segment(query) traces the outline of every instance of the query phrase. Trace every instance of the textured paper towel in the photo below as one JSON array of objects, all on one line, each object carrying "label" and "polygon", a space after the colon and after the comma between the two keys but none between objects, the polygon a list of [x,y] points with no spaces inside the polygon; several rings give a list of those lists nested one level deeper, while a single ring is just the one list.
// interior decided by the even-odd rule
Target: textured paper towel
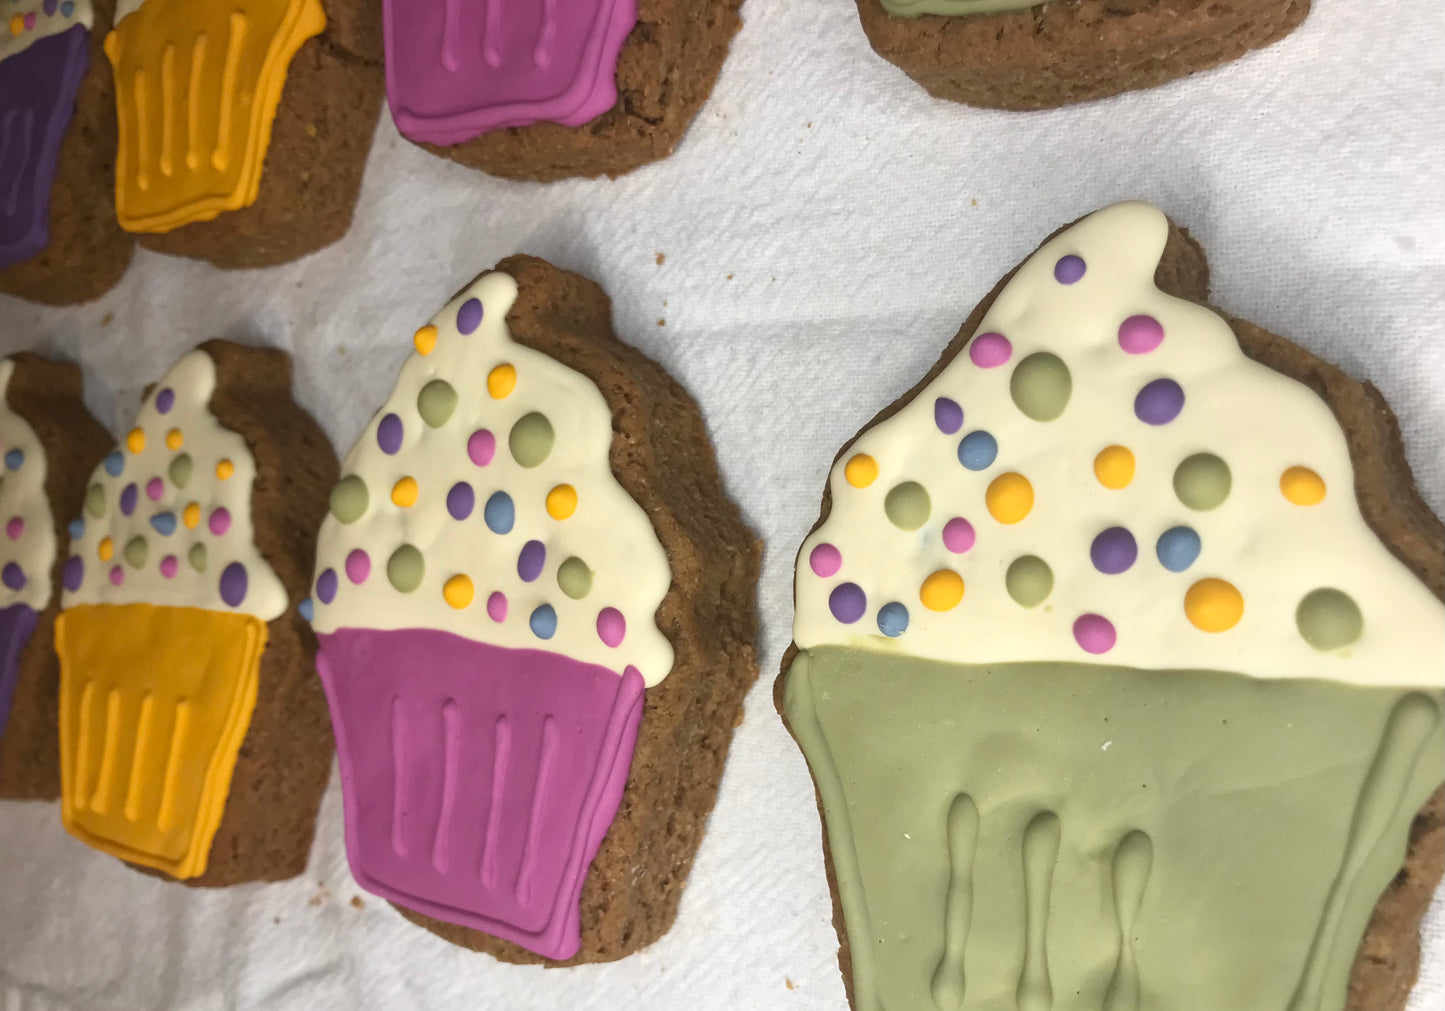
[{"label": "textured paper towel", "polygon": [[[713,96],[674,157],[621,180],[538,185],[499,182],[423,154],[381,123],[352,233],[340,244],[284,269],[230,274],[141,251],[122,285],[94,306],[56,312],[0,300],[0,351],[33,346],[82,359],[95,412],[118,428],[140,388],[192,343],[213,335],[286,347],[296,356],[298,395],[344,451],[387,392],[415,327],[475,273],[514,251],[530,252],[599,280],[614,297],[616,330],[665,364],[702,402],[731,489],[769,545],[763,586],[765,673],[752,696],[675,928],[656,945],[620,963],[553,972],[501,964],[444,944],[357,890],[344,865],[339,794],[333,777],[308,873],[289,884],[200,893],[140,876],[66,836],[54,805],[0,803],[0,996],[3,1009],[183,1009],[605,1008],[843,1010],[811,782],[770,703],[773,666],[790,639],[792,554],[815,517],[831,456],[861,424],[916,380],[995,280],[1059,225],[1118,198],[1149,198],[1191,229],[1211,254],[1216,302],[1375,381],[1398,412],[1426,499],[1445,513],[1445,184],[1439,160],[1445,148],[1445,16],[1437,0],[1374,4],[1321,0],[1301,31],[1277,46],[1212,74],[1081,108],[1016,116],[935,102],[867,47],[851,0],[748,0],[743,28]],[[1436,902],[1413,1011],[1445,1011],[1445,906]]]}]

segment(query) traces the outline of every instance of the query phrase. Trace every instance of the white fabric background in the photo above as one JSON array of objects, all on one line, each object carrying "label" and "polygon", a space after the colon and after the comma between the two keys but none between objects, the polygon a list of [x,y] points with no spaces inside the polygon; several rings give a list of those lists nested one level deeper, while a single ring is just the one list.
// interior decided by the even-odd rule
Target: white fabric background
[{"label": "white fabric background", "polygon": [[[811,780],[771,706],[771,681],[790,636],[792,555],[814,518],[834,452],[860,425],[922,375],[979,297],[1056,226],[1118,198],[1149,198],[1191,229],[1212,255],[1216,303],[1305,345],[1380,386],[1399,416],[1426,500],[1445,513],[1445,172],[1445,17],[1437,0],[1320,1],[1304,26],[1281,44],[1214,73],[1079,108],[1016,116],[934,101],[868,48],[850,0],[748,0],[744,26],[712,97],[673,158],[620,179],[542,185],[505,183],[436,159],[400,139],[384,113],[350,235],[341,243],[285,268],[240,274],[140,252],[123,283],[97,304],[50,311],[0,298],[0,351],[34,347],[83,360],[94,412],[118,429],[141,387],[191,344],[213,335],[286,347],[296,358],[296,395],[345,451],[388,390],[415,327],[476,272],[518,250],[599,279],[613,297],[616,330],[666,365],[701,401],[731,490],[768,545],[761,595],[764,662],[674,929],[656,945],[619,963],[559,971],[505,965],[442,943],[368,896],[359,910],[343,854],[339,792],[333,777],[307,874],[289,883],[201,893],[140,876],[66,836],[54,805],[0,803],[0,1009],[187,1009],[598,1008],[843,1010]],[[1436,901],[1412,1011],[1445,1011],[1445,902]]]}]

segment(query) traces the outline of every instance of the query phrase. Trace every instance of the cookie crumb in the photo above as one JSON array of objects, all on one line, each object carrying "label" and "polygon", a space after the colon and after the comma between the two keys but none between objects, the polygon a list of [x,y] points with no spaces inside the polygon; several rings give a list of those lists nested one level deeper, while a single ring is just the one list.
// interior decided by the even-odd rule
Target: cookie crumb
[{"label": "cookie crumb", "polygon": [[661,327],[665,326],[665,319],[660,317],[657,321],[657,326]]},{"label": "cookie crumb", "polygon": [[726,275],[726,279],[731,281],[734,277],[734,273],[730,273]]},{"label": "cookie crumb", "polygon": [[785,976],[785,986],[788,991],[792,991],[795,989],[795,985],[790,978]]},{"label": "cookie crumb", "polygon": [[100,326],[107,326],[114,320],[114,313],[112,312],[105,313],[100,322]]},{"label": "cookie crumb", "polygon": [[350,905],[357,910],[362,910],[366,908],[366,905],[363,899],[358,895],[354,895],[350,901]]},{"label": "cookie crumb", "polygon": [[665,254],[661,252],[657,252],[655,255],[655,259],[656,265],[660,266],[664,264],[665,260]]}]

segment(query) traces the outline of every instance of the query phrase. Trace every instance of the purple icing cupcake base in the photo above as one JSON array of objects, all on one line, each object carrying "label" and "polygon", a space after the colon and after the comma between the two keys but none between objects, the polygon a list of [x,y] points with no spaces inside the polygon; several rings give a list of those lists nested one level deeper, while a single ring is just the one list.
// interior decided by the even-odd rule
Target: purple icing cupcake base
[{"label": "purple icing cupcake base", "polygon": [[21,658],[37,624],[38,614],[33,608],[23,604],[15,604],[0,611],[0,735],[3,735],[11,708],[14,692],[18,678]]}]

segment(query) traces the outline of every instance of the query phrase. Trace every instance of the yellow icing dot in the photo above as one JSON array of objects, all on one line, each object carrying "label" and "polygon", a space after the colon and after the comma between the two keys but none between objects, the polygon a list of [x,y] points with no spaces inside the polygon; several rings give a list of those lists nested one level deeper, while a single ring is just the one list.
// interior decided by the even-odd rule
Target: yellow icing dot
[{"label": "yellow icing dot", "polygon": [[414,336],[414,344],[419,354],[426,357],[434,350],[437,340],[438,331],[435,325],[427,325],[418,329]]},{"label": "yellow icing dot", "polygon": [[98,545],[98,556],[102,562],[107,562],[111,560],[114,552],[114,547],[112,539],[108,536],[102,538]]},{"label": "yellow icing dot", "polygon": [[487,385],[490,395],[495,399],[502,399],[506,397],[514,390],[517,379],[517,375],[515,367],[509,363],[496,366],[489,373],[487,379]]},{"label": "yellow icing dot", "polygon": [[216,466],[216,474],[219,479],[224,481],[228,479],[234,474],[235,468],[233,462],[228,459],[221,459]]},{"label": "yellow icing dot", "polygon": [[1280,489],[1285,498],[1293,504],[1303,506],[1316,505],[1326,497],[1326,486],[1324,481],[1314,470],[1301,466],[1292,466],[1283,472],[1280,478]]},{"label": "yellow icing dot", "polygon": [[1132,482],[1135,471],[1135,456],[1127,447],[1112,445],[1101,451],[1094,460],[1094,472],[1101,485],[1112,490],[1118,490],[1126,487]]},{"label": "yellow icing dot", "polygon": [[185,506],[182,515],[182,519],[185,526],[189,529],[195,529],[199,524],[201,516],[201,508],[198,502],[191,502]]},{"label": "yellow icing dot", "polygon": [[472,601],[474,597],[474,586],[469,577],[463,574],[458,574],[449,578],[443,586],[443,595],[446,602],[455,609],[461,609],[467,607]]},{"label": "yellow icing dot", "polygon": [[958,573],[949,569],[940,569],[929,575],[922,584],[920,591],[920,599],[924,606],[932,611],[941,612],[950,610],[957,606],[963,598],[965,590],[964,581]]},{"label": "yellow icing dot", "polygon": [[21,34],[24,29],[24,16],[16,13],[9,21],[9,29],[12,35],[17,36]]},{"label": "yellow icing dot", "polygon": [[1242,616],[1244,608],[1243,598],[1239,591],[1229,582],[1215,578],[1207,578],[1194,583],[1186,593],[1184,605],[1186,616],[1195,627],[1206,632],[1223,632],[1235,626]]},{"label": "yellow icing dot", "polygon": [[177,428],[173,428],[166,434],[166,442],[167,448],[173,451],[178,450],[182,447],[184,440],[183,433]]},{"label": "yellow icing dot", "polygon": [[1034,498],[1032,486],[1024,476],[1015,472],[1001,474],[991,482],[986,492],[986,506],[995,520],[1006,525],[1016,524],[1025,518],[1032,509]]},{"label": "yellow icing dot", "polygon": [[416,503],[418,496],[418,484],[414,478],[408,476],[400,479],[394,484],[391,494],[391,498],[394,504],[404,508],[409,508]]},{"label": "yellow icing dot", "polygon": [[578,497],[575,488],[569,484],[560,484],[551,489],[546,498],[546,509],[550,517],[559,520],[564,520],[572,516],[577,507]]},{"label": "yellow icing dot", "polygon": [[877,477],[879,469],[876,460],[867,454],[856,454],[847,461],[844,472],[846,481],[854,487],[863,488],[872,484]]},{"label": "yellow icing dot", "polygon": [[136,454],[143,452],[146,444],[145,432],[138,427],[133,429],[128,433],[126,441],[127,447],[131,453]]}]

